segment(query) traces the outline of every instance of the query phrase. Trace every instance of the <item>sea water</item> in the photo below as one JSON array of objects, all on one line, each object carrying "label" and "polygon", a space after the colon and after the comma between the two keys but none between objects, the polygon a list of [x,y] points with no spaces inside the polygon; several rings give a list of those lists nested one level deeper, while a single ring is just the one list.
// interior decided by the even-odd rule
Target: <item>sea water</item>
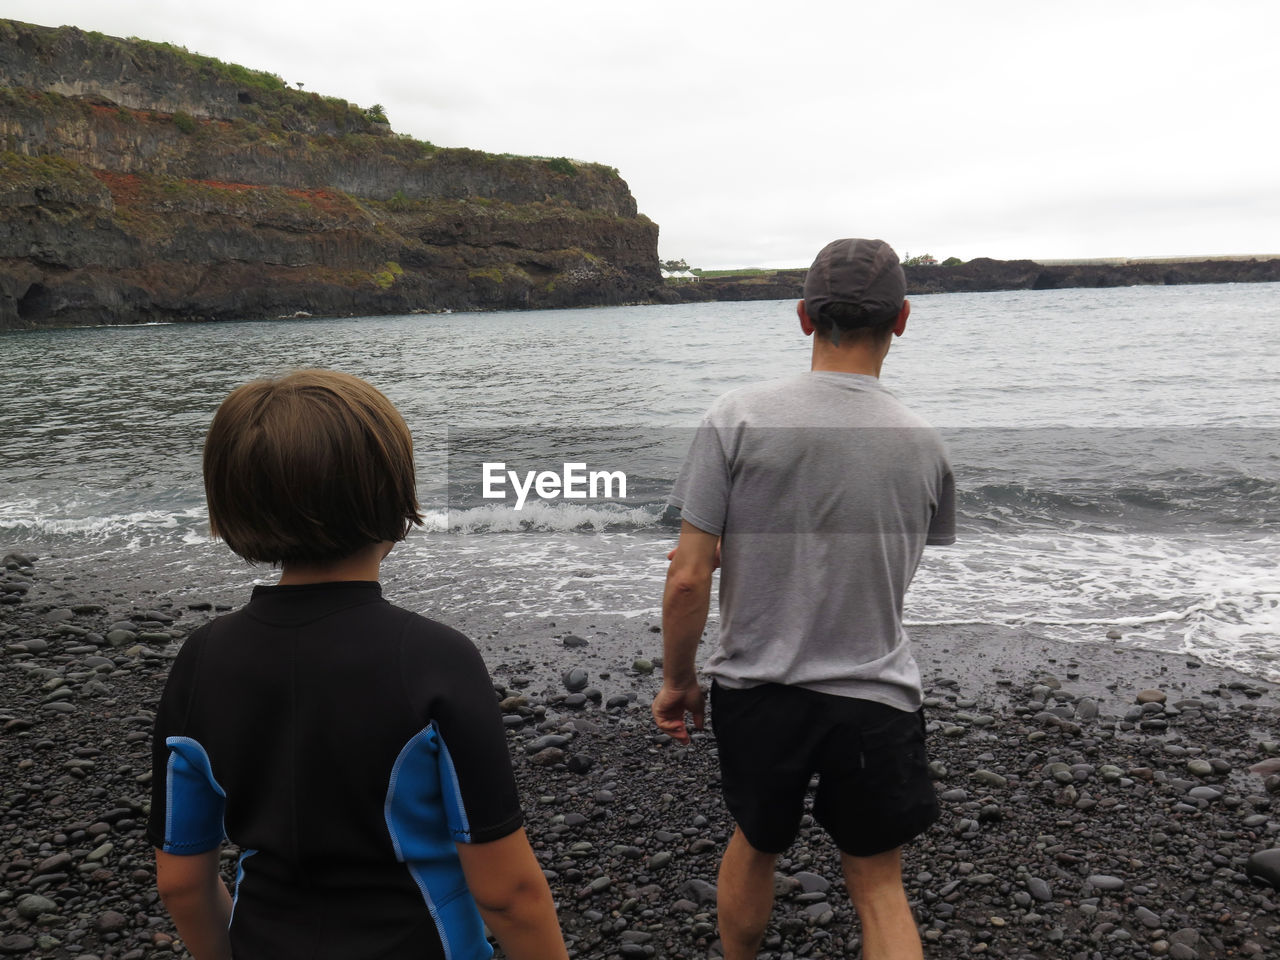
[{"label": "sea water", "polygon": [[[810,351],[790,302],[766,301],[552,311],[97,328],[0,334],[0,547],[43,555],[41,573],[80,578],[84,591],[103,577],[180,597],[242,597],[247,583],[271,580],[270,571],[248,568],[208,538],[200,475],[202,436],[220,399],[240,382],[305,366],[333,367],[368,378],[396,403],[414,432],[426,525],[399,547],[387,569],[397,600],[422,611],[500,622],[599,614],[657,621],[666,560],[679,525],[664,503],[689,437],[711,400],[727,389],[806,370]],[[1126,643],[1185,653],[1280,680],[1280,284],[1226,285],[922,295],[884,365],[882,383],[944,432],[958,484],[959,540],[953,547],[928,549],[906,604],[909,624],[1019,625],[1051,639],[1090,641],[1118,630]],[[627,474],[626,497],[512,499],[484,497],[483,463],[561,474],[566,463]]]}]

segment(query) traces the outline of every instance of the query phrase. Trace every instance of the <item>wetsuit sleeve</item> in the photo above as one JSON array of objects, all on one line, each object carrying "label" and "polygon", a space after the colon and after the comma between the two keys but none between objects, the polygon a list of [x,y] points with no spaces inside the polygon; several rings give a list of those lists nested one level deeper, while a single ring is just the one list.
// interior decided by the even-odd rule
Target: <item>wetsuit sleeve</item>
[{"label": "wetsuit sleeve", "polygon": [[492,681],[478,651],[466,637],[448,628],[433,641],[432,669],[436,672],[435,695],[430,706],[431,722],[438,740],[437,762],[448,827],[455,843],[481,843],[499,839],[517,830],[523,823],[523,812],[519,802],[504,728]]},{"label": "wetsuit sleeve", "polygon": [[718,430],[713,424],[710,412],[697,429],[669,499],[671,505],[681,510],[682,519],[701,530],[717,536],[723,534],[728,510],[730,491],[732,484],[728,459]]},{"label": "wetsuit sleeve", "polygon": [[223,819],[226,795],[215,779],[205,747],[187,731],[187,713],[197,676],[199,655],[209,628],[203,628],[189,637],[173,664],[158,708],[152,742],[151,806],[146,835],[154,846],[168,853],[180,855],[195,855],[216,848],[224,839]]}]

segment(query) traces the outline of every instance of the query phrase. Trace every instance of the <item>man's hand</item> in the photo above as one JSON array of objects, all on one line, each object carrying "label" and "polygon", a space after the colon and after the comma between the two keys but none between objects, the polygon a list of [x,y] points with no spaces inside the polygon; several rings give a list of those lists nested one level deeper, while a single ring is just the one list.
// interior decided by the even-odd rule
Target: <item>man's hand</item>
[{"label": "man's hand", "polygon": [[705,711],[705,695],[700,686],[696,685],[682,689],[671,688],[664,684],[652,703],[652,714],[659,729],[681,743],[687,745],[690,741],[689,729],[686,723],[686,714],[691,714],[694,729],[703,730]]},{"label": "man's hand", "polygon": [[689,730],[685,722],[686,714],[692,714],[694,728],[702,730],[705,710],[704,694],[698,683],[695,661],[697,648],[706,622],[709,607],[713,572],[719,561],[719,537],[701,530],[687,521],[683,521],[677,547],[669,554],[670,561],[664,590],[662,627],[664,652],[662,687],[652,704],[652,712],[658,728],[681,743],[690,743]]}]

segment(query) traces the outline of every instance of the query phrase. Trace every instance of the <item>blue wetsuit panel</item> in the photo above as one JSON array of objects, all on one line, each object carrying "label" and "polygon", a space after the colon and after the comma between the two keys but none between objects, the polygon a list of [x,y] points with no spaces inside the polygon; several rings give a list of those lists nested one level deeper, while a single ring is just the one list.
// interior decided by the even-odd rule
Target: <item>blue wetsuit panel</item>
[{"label": "blue wetsuit panel", "polygon": [[166,740],[169,751],[166,781],[166,818],[163,850],[169,854],[192,855],[206,852],[219,846],[225,837],[223,825],[225,793],[214,777],[207,752],[199,742],[188,737],[170,736]]},{"label": "blue wetsuit panel", "polygon": [[390,776],[384,810],[387,827],[398,859],[405,864],[419,888],[434,921],[448,960],[485,960],[493,954],[484,937],[483,924],[467,886],[453,843],[469,841],[470,835],[457,778],[449,752],[434,723],[414,736],[400,752]]}]

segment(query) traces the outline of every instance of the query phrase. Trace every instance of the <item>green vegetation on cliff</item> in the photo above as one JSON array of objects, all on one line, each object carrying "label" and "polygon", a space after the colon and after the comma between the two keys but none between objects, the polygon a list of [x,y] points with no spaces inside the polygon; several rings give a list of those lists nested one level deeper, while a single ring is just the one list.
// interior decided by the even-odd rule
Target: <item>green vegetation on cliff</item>
[{"label": "green vegetation on cliff", "polygon": [[[285,128],[316,132],[377,132],[387,120],[342,99],[293,90],[278,75],[203,56],[173,44],[132,38],[122,39],[69,26],[43,28],[8,20],[0,20],[0,45],[22,50],[22,56],[0,55],[0,69],[12,83],[34,89],[72,90],[106,86],[102,80],[112,81],[114,100],[124,106],[142,107],[143,90],[157,81],[171,85],[172,90],[195,91],[189,114],[221,119],[243,118],[265,123],[274,119]],[[65,69],[74,62],[85,66],[76,72]]]},{"label": "green vegetation on cliff", "polygon": [[78,163],[59,156],[27,156],[7,150],[0,152],[0,195],[12,201],[14,194],[27,193],[35,200],[47,200],[55,191],[67,195],[88,195],[100,192],[100,185],[91,172]]}]

